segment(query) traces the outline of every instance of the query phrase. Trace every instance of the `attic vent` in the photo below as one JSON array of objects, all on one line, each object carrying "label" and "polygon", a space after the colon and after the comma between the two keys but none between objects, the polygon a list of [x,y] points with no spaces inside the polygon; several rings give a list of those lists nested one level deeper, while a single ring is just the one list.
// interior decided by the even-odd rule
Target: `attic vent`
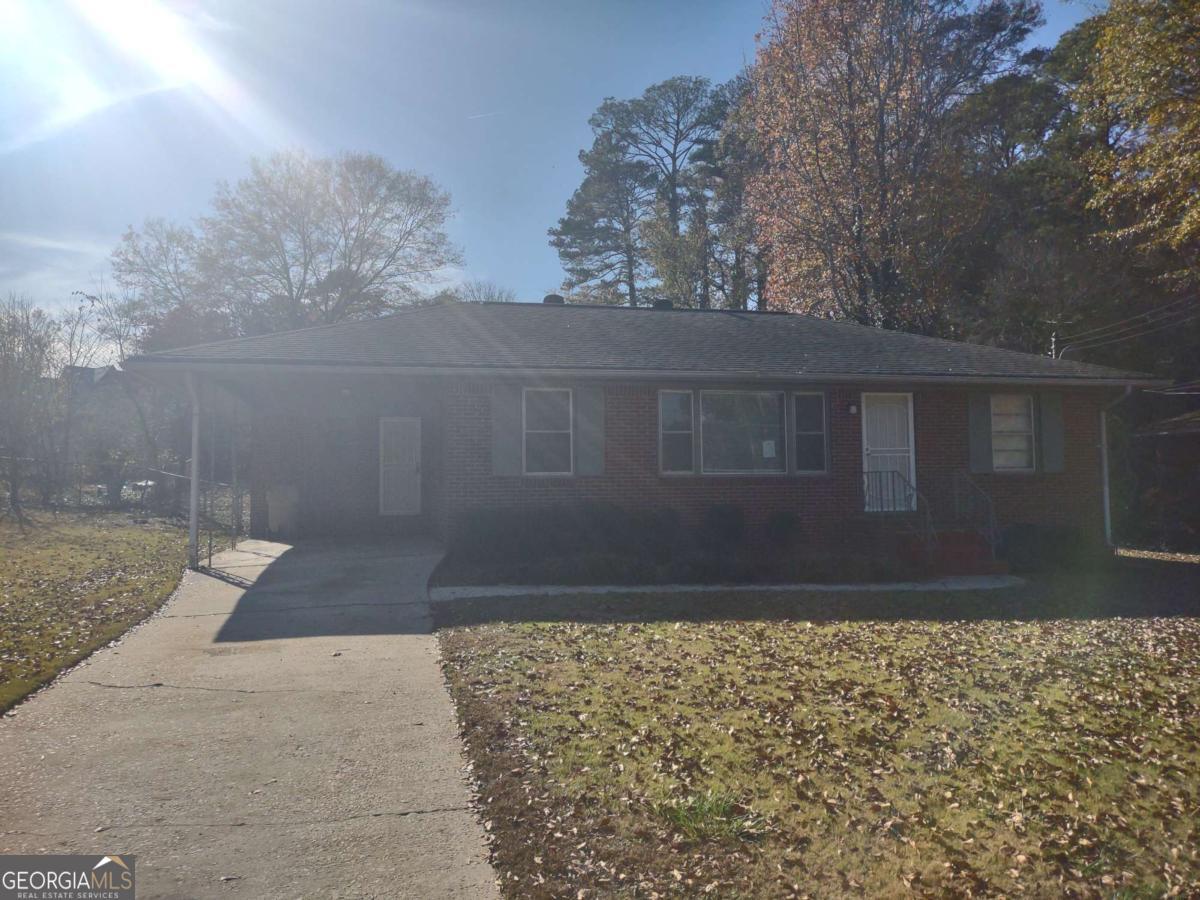
[{"label": "attic vent", "polygon": [[565,301],[563,296],[556,294],[547,294],[543,299],[543,304],[550,305],[564,305]]},{"label": "attic vent", "polygon": [[660,299],[656,299],[653,303],[653,309],[658,310],[668,310],[673,309],[673,303],[670,299],[662,298]]}]

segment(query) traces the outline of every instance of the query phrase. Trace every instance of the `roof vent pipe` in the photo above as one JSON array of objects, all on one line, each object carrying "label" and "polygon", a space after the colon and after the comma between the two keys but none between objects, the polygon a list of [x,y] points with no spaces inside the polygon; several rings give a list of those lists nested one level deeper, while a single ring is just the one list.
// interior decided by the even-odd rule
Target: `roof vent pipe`
[{"label": "roof vent pipe", "polygon": [[672,300],[665,298],[655,299],[652,305],[653,309],[658,310],[669,310],[673,309],[673,304]]},{"label": "roof vent pipe", "polygon": [[556,294],[548,294],[544,296],[542,303],[548,305],[564,305],[565,301],[563,296]]}]

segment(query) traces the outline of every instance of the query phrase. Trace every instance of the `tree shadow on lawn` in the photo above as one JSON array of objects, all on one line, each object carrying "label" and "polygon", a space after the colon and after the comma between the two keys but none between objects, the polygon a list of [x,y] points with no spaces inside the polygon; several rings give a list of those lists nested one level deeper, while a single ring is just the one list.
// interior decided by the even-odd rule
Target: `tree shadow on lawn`
[{"label": "tree shadow on lawn", "polygon": [[780,621],[918,621],[1094,619],[1117,618],[1200,617],[1200,565],[1142,560],[1120,560],[1082,572],[1057,572],[1029,576],[1026,584],[1013,588],[960,592],[939,591],[921,592],[740,592],[733,585],[726,591],[689,594],[595,594],[485,598],[439,601],[432,604],[435,629],[502,622],[557,622],[610,623],[741,620]]}]

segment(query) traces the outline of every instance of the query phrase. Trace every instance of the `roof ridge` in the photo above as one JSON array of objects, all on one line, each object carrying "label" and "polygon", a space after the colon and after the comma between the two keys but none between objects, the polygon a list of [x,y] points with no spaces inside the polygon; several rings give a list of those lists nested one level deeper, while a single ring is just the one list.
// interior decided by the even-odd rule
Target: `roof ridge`
[{"label": "roof ridge", "polygon": [[[1036,357],[1055,362],[1073,363],[1122,374],[1129,374],[1127,370],[1081,360],[1070,360],[991,344],[980,343],[960,338],[948,338],[863,323],[848,319],[840,319],[789,310],[760,310],[717,308],[673,307],[666,309],[644,306],[631,307],[625,304],[545,304],[534,301],[483,301],[477,305],[505,307],[522,306],[557,309],[580,309],[621,310],[635,312],[664,312],[717,313],[785,316],[807,320],[826,325],[864,329],[877,333],[900,335],[906,338],[933,342],[954,347],[984,347],[994,351],[1020,357]],[[1137,375],[1148,375],[1137,371]]]},{"label": "roof ridge", "polygon": [[[1109,366],[1080,360],[1067,359],[990,344],[979,343],[963,339],[948,338],[864,324],[847,319],[827,319],[801,313],[797,315],[822,323],[837,326],[846,326],[891,334],[902,335],[908,338],[957,347],[967,346],[972,347],[983,347],[997,352],[1020,357],[1033,357],[1047,360],[1053,363],[1071,363],[1128,374],[1128,370],[1124,370]],[[1133,374],[1148,375],[1139,372]]]},{"label": "roof ridge", "polygon": [[787,315],[794,316],[803,315],[787,310],[761,310],[751,309],[683,307],[657,308],[650,305],[641,305],[634,307],[623,304],[581,303],[545,303],[541,301],[468,301],[472,305],[517,308],[578,309],[589,309],[634,312],[720,313],[731,314],[766,315]]},{"label": "roof ridge", "polygon": [[[130,362],[245,362],[450,368],[464,366],[537,369],[628,370],[646,365],[647,352],[656,360],[646,370],[750,373],[757,377],[874,376],[963,378],[980,377],[1082,378],[1099,382],[1149,377],[1080,360],[1062,359],[1005,348],[780,310],[766,314],[743,309],[673,310],[594,304],[473,302],[406,306],[382,316],[239,337],[140,354]],[[613,312],[607,319],[598,310]]]},{"label": "roof ridge", "polygon": [[440,308],[451,304],[429,303],[416,304],[378,316],[360,319],[351,319],[338,322],[305,326],[277,331],[270,331],[252,335],[243,335],[211,341],[137,354],[134,358],[209,348],[236,342],[267,338],[282,337],[302,332],[307,333],[360,324],[374,324],[386,320],[425,310]]}]

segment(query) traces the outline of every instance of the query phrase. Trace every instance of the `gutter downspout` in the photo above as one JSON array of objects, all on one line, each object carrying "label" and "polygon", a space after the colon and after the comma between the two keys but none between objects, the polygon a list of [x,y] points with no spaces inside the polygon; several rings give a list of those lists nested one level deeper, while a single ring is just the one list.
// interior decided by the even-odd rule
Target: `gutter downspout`
[{"label": "gutter downspout", "polygon": [[191,401],[191,456],[189,468],[189,514],[188,567],[194,570],[199,569],[198,540],[199,488],[200,420],[200,403],[196,376],[189,371],[186,375],[186,382]]},{"label": "gutter downspout", "polygon": [[1109,411],[1128,398],[1132,393],[1132,385],[1126,385],[1124,393],[1115,400],[1101,409],[1100,414],[1100,438],[1102,494],[1105,537],[1106,545],[1110,548],[1114,548],[1111,508],[1107,420]]}]

